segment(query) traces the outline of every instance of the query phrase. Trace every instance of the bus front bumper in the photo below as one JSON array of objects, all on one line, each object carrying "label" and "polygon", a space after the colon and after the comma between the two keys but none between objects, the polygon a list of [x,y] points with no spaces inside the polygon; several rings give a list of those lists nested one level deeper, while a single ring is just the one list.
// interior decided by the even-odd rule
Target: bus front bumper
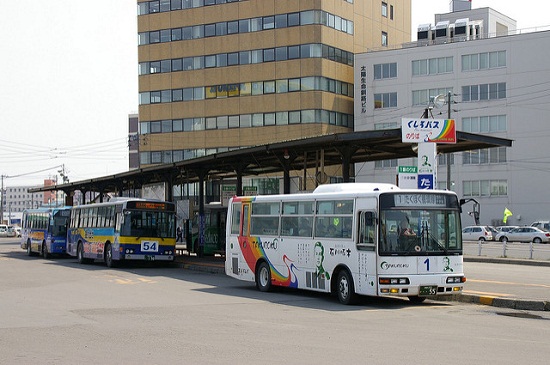
[{"label": "bus front bumper", "polygon": [[152,261],[174,261],[175,257],[174,255],[157,255],[135,254],[126,254],[124,255],[123,255],[122,259],[127,260],[133,260]]}]

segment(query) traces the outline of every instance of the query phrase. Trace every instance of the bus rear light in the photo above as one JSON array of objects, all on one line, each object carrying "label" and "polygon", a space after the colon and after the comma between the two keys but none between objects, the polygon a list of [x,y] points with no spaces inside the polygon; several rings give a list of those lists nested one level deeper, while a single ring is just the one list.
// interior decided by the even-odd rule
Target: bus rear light
[{"label": "bus rear light", "polygon": [[390,293],[395,294],[399,293],[399,289],[397,288],[391,288],[390,291]]},{"label": "bus rear light", "polygon": [[458,292],[456,291],[461,291],[462,289],[462,287],[453,287],[453,291]]}]

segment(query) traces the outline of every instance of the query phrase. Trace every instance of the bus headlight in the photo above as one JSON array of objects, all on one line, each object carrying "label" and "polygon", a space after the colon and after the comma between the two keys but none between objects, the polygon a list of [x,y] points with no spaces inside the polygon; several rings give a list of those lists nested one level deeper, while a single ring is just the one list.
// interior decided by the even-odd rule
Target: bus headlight
[{"label": "bus headlight", "polygon": [[448,277],[446,280],[446,282],[447,284],[452,283],[461,283],[466,281],[466,278],[461,276],[459,277]]},{"label": "bus headlight", "polygon": [[379,278],[379,284],[382,285],[406,285],[410,284],[410,282],[408,278]]}]

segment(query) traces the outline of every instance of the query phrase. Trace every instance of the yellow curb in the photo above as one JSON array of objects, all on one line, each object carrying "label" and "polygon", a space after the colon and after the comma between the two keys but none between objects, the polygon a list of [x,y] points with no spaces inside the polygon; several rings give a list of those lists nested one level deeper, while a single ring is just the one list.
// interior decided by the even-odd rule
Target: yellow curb
[{"label": "yellow curb", "polygon": [[479,302],[480,304],[492,306],[493,302],[493,299],[494,301],[495,297],[482,296],[480,297],[479,298]]}]

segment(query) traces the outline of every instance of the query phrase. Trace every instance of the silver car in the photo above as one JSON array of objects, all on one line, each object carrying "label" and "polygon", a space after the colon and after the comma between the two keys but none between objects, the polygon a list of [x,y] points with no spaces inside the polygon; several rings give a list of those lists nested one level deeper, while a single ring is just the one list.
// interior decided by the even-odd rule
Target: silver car
[{"label": "silver car", "polygon": [[462,229],[462,236],[463,240],[470,241],[490,241],[494,239],[492,231],[488,226],[469,226]]},{"label": "silver car", "polygon": [[511,241],[518,242],[527,242],[542,243],[546,243],[550,242],[550,232],[544,231],[538,228],[534,227],[519,227],[507,232],[501,232],[496,236],[496,240],[503,242]]}]

